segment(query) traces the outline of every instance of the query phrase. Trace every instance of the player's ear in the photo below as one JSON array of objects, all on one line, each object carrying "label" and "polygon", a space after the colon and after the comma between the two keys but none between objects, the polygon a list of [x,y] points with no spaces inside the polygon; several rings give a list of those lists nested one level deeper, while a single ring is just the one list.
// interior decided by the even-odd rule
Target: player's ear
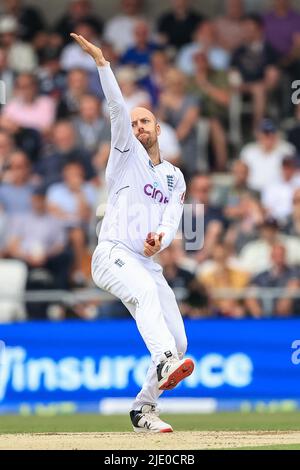
[{"label": "player's ear", "polygon": [[156,126],[156,130],[158,137],[161,133],[161,128],[159,124],[157,122]]}]

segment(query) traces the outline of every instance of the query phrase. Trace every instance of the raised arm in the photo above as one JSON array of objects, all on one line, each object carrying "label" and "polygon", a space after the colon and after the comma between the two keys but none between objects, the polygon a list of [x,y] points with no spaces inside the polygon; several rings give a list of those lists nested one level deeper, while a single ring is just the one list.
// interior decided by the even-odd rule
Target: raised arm
[{"label": "raised arm", "polygon": [[134,141],[134,137],[131,126],[131,122],[121,91],[114,75],[110,67],[110,64],[104,57],[101,49],[88,41],[84,38],[73,33],[71,33],[71,37],[76,40],[83,50],[91,56],[95,61],[99,74],[101,85],[108,104],[110,114],[111,126],[111,147],[119,151],[120,155],[128,150]]}]

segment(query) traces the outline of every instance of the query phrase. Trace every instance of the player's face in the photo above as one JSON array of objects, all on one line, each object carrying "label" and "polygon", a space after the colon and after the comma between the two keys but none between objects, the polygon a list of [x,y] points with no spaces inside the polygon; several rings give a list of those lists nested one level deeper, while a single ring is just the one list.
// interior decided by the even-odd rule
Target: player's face
[{"label": "player's face", "polygon": [[151,112],[143,108],[134,110],[131,114],[132,127],[135,137],[140,141],[143,146],[147,149],[151,148],[153,145],[157,143],[157,139],[160,132],[160,127],[157,123],[155,118]]}]

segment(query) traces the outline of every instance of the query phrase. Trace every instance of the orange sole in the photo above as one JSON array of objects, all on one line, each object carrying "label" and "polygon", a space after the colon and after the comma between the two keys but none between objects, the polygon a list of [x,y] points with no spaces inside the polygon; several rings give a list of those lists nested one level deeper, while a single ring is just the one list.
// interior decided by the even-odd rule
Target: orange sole
[{"label": "orange sole", "polygon": [[181,382],[184,379],[191,375],[194,369],[194,364],[192,360],[190,359],[186,359],[184,363],[176,370],[170,375],[167,382],[159,387],[159,390],[170,390],[176,387],[180,381]]},{"label": "orange sole", "polygon": [[173,429],[169,428],[167,428],[162,430],[161,429],[160,433],[169,433],[173,432]]}]

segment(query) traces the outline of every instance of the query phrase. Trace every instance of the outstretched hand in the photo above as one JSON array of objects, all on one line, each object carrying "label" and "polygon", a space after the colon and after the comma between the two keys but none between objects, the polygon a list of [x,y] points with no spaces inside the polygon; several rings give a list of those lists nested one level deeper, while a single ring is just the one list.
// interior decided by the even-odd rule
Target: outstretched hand
[{"label": "outstretched hand", "polygon": [[85,39],[83,36],[75,34],[76,33],[71,33],[70,36],[81,46],[82,50],[90,55],[95,61],[97,66],[102,66],[107,64],[108,63],[105,59],[104,57],[101,49]]}]

